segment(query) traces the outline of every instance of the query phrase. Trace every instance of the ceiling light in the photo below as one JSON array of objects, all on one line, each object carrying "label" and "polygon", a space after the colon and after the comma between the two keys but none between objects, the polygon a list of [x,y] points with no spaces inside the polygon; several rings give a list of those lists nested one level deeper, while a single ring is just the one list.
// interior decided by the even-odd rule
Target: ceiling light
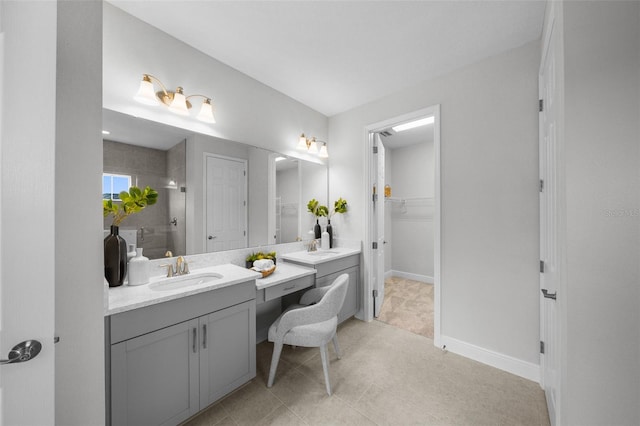
[{"label": "ceiling light", "polygon": [[434,123],[434,117],[432,116],[416,120],[406,123],[392,127],[393,131],[399,132],[410,129],[430,124]]},{"label": "ceiling light", "polygon": [[275,158],[274,161],[277,162],[281,161],[286,160],[286,157],[279,156]]},{"label": "ceiling light", "polygon": [[102,130],[102,134],[105,135],[109,135],[110,133],[110,132],[106,130]]},{"label": "ceiling light", "polygon": [[299,150],[305,150],[311,154],[317,154],[321,158],[328,158],[327,143],[323,141],[318,141],[314,136],[310,139],[306,138],[304,133],[302,133],[298,140],[296,147]]},{"label": "ceiling light", "polygon": [[[201,121],[209,123],[216,123],[213,113],[213,108],[210,97],[198,94],[186,96],[183,91],[183,87],[177,87],[176,92],[168,91],[160,80],[149,74],[144,74],[138,91],[134,98],[137,101],[149,105],[157,105],[160,103],[166,106],[174,113],[185,116],[189,115],[189,110],[192,106],[188,99],[195,97],[201,97],[205,99],[196,118]],[[162,90],[155,92],[153,82],[158,83]]]}]

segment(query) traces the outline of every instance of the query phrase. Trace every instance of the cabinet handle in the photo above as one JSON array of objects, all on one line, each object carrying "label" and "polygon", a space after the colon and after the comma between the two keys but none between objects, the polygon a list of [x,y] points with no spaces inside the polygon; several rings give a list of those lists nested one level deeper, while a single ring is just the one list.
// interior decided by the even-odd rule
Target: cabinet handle
[{"label": "cabinet handle", "polygon": [[206,349],[207,345],[207,328],[206,324],[203,324],[203,341],[202,345],[203,349]]},{"label": "cabinet handle", "polygon": [[196,353],[197,349],[197,343],[196,345],[197,338],[196,333],[197,335],[197,330],[195,326],[192,331],[193,333],[193,345],[192,343],[193,352]]},{"label": "cabinet handle", "polygon": [[295,288],[295,285],[292,286],[283,288],[283,291],[286,291],[291,290]]}]

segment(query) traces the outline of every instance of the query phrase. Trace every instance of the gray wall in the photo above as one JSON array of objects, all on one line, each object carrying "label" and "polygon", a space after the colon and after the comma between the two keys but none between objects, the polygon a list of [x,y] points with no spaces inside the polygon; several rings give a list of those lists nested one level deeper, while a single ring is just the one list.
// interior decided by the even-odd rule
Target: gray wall
[{"label": "gray wall", "polygon": [[462,342],[514,358],[533,371],[539,363],[538,244],[538,149],[537,72],[539,64],[539,42],[532,42],[518,48],[330,118],[330,138],[332,149],[330,168],[330,196],[334,198],[341,195],[349,200],[353,220],[344,221],[340,229],[343,237],[364,240],[366,225],[363,220],[369,193],[363,177],[365,158],[365,126],[437,104],[441,104],[442,278],[442,334]]},{"label": "gray wall", "polygon": [[55,387],[55,425],[98,425],[104,423],[105,410],[103,292],[103,258],[101,204],[102,140],[101,136],[102,102],[101,78],[102,72],[102,5],[101,1],[71,2],[59,1],[58,5],[57,76],[55,194],[55,279],[55,325],[60,341],[56,346]]},{"label": "gray wall", "polygon": [[616,424],[625,425],[640,424],[640,305],[639,281],[640,235],[639,231],[640,181],[640,2],[564,2],[564,74],[565,101],[566,249],[567,256],[566,311],[563,315],[566,335],[562,338],[566,358],[564,364],[563,423],[587,425]]}]

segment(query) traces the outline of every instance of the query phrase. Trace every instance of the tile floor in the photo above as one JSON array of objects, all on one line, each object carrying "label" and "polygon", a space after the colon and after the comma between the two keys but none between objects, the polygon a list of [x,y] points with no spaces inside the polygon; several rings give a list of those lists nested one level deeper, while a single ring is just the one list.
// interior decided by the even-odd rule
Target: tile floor
[{"label": "tile floor", "polygon": [[378,321],[364,322],[352,318],[339,326],[338,335],[343,355],[339,361],[330,348],[330,374],[333,396],[326,395],[319,352],[316,348],[292,348],[285,345],[273,387],[267,389],[266,384],[273,345],[265,341],[257,346],[257,377],[247,384],[185,424],[189,426],[214,425],[549,425],[544,394],[538,384],[434,347],[432,340]]},{"label": "tile floor", "polygon": [[386,323],[412,332],[433,339],[434,333],[434,286],[423,282],[397,277],[390,277],[385,280],[385,294],[384,301],[377,319]]}]

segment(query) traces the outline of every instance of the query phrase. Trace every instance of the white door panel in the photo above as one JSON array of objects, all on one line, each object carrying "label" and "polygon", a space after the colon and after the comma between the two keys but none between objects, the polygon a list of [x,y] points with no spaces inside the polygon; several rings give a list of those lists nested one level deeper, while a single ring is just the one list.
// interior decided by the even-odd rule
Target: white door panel
[{"label": "white door panel", "polygon": [[224,158],[207,154],[206,159],[205,190],[206,246],[208,252],[243,248],[247,246],[247,214],[246,197],[247,193],[246,174],[246,161],[239,159]]},{"label": "white door panel", "polygon": [[373,274],[372,287],[374,291],[374,316],[377,317],[384,301],[385,292],[384,279],[385,262],[384,255],[384,197],[385,175],[385,150],[379,133],[372,134],[373,140],[373,144],[377,149],[377,154],[373,156],[372,173],[372,187],[375,191],[376,197],[372,198],[373,226],[372,239],[377,245],[377,249],[372,251],[372,258]]},{"label": "white door panel", "polygon": [[[27,362],[0,365],[0,425],[45,425],[54,423],[54,289],[54,197],[56,53],[57,2],[2,2],[0,4],[0,116],[0,358],[7,359],[9,351],[21,341],[36,339],[42,344],[42,352]],[[41,102],[24,102],[28,99],[41,99]]]},{"label": "white door panel", "polygon": [[540,194],[540,256],[544,269],[540,274],[540,318],[541,340],[544,346],[544,351],[541,355],[541,383],[545,391],[551,424],[555,425],[559,376],[558,329],[557,301],[553,298],[544,296],[544,291],[548,295],[556,295],[559,281],[558,260],[558,236],[557,174],[558,132],[557,127],[558,113],[557,106],[558,96],[556,78],[557,73],[556,64],[557,58],[556,49],[559,42],[552,20],[548,45],[545,46],[539,81],[540,96],[543,102],[540,114],[539,150],[541,187]]}]

